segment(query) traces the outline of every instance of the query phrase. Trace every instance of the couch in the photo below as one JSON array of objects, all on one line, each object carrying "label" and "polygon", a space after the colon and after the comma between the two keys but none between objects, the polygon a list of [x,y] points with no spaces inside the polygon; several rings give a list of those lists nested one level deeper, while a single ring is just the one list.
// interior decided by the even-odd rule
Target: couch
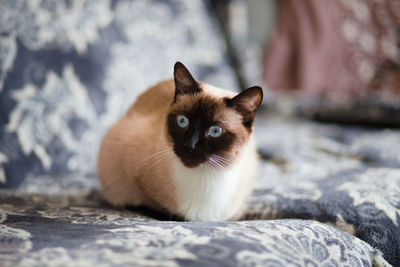
[{"label": "couch", "polygon": [[299,117],[288,117],[272,113],[265,106],[259,113],[256,121],[255,132],[262,160],[254,191],[248,201],[244,216],[240,221],[218,222],[191,222],[149,210],[144,207],[113,208],[102,200],[95,170],[97,150],[102,137],[107,129],[148,86],[172,76],[172,66],[178,60],[184,62],[198,79],[234,91],[242,89],[228,49],[230,45],[223,36],[211,4],[205,1],[154,0],[150,1],[45,1],[12,1],[0,0],[0,266],[326,266],[400,266],[400,130],[335,124],[325,124]]}]

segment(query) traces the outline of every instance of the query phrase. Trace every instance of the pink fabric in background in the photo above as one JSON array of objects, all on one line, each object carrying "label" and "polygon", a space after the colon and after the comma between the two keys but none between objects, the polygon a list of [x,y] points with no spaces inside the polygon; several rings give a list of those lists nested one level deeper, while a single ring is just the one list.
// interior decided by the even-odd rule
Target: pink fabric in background
[{"label": "pink fabric in background", "polygon": [[384,91],[400,92],[400,70],[399,66],[400,54],[399,42],[400,26],[400,0],[375,1],[371,0],[310,0],[306,1],[290,0],[281,0],[278,27],[272,42],[267,47],[265,60],[264,79],[271,88],[277,90],[294,90],[299,89],[312,94],[321,93],[325,95],[353,97],[364,96],[373,91],[386,92]]}]

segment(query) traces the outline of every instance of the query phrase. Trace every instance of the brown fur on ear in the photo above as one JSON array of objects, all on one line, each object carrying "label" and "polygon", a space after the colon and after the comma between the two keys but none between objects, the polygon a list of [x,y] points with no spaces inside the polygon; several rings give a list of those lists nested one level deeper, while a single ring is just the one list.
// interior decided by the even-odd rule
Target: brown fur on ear
[{"label": "brown fur on ear", "polygon": [[176,62],[174,66],[174,74],[175,88],[174,103],[175,101],[177,96],[181,94],[193,94],[201,92],[201,90],[198,82],[193,78],[191,74],[185,66],[180,62]]},{"label": "brown fur on ear", "polygon": [[249,129],[250,129],[255,118],[256,112],[260,105],[262,101],[263,97],[263,92],[260,86],[255,86],[245,90],[233,98],[225,100],[228,107],[234,108],[237,112],[243,116],[243,125]]}]

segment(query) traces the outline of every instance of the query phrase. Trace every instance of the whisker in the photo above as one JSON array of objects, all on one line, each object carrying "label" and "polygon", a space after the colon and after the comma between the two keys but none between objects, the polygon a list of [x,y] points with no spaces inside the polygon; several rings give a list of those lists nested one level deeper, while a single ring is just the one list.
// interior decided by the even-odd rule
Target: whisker
[{"label": "whisker", "polygon": [[145,168],[147,169],[146,172],[144,174],[144,176],[147,176],[150,171],[156,165],[162,161],[165,160],[169,159],[173,157],[174,153],[170,151],[163,151],[163,152],[160,156],[160,154],[155,157],[152,158],[154,158],[158,157],[155,161],[150,164],[151,165]]},{"label": "whisker", "polygon": [[228,167],[232,164],[232,161],[228,159],[227,159],[224,157],[216,155],[212,155],[213,158],[225,167],[227,168]]},{"label": "whisker", "polygon": [[215,159],[215,161],[219,163],[222,167],[226,168],[227,167],[227,163],[222,161],[219,159]]},{"label": "whisker", "polygon": [[205,162],[205,166],[209,167],[211,170],[217,174],[218,172],[218,171],[213,164],[211,164],[208,160]]},{"label": "whisker", "polygon": [[222,156],[216,155],[214,154],[213,156],[217,158],[222,159],[226,161],[231,162],[230,160]]},{"label": "whisker", "polygon": [[172,153],[169,151],[163,151],[162,153],[158,154],[153,157],[147,160],[154,159],[154,160],[151,164],[149,168],[150,168],[159,162],[170,157],[171,155],[172,157]]},{"label": "whisker", "polygon": [[169,152],[169,149],[165,149],[160,151],[159,151],[149,156],[148,156],[139,162],[139,164],[143,163],[150,160],[158,157],[163,155],[164,153]]},{"label": "whisker", "polygon": [[215,165],[219,167],[224,168],[224,166],[218,161],[217,160],[217,159],[212,156],[209,158],[209,159],[212,164],[213,162],[214,167]]},{"label": "whisker", "polygon": [[216,158],[216,160],[222,163],[223,163],[228,166],[231,165],[231,161],[224,159]]}]

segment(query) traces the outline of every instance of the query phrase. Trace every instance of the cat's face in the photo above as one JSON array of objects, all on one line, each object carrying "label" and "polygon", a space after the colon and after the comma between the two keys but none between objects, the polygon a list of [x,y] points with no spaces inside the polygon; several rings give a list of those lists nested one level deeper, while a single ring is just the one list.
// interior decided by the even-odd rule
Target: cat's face
[{"label": "cat's face", "polygon": [[175,153],[180,159],[185,166],[192,168],[202,165],[206,165],[217,168],[227,167],[234,161],[240,150],[249,139],[252,129],[255,113],[262,99],[262,90],[258,87],[254,87],[246,90],[234,98],[223,97],[219,97],[206,93],[203,87],[208,85],[199,84],[195,81],[188,71],[181,63],[176,63],[174,74],[176,88],[174,100],[170,107],[167,118],[168,138],[171,142]]}]

